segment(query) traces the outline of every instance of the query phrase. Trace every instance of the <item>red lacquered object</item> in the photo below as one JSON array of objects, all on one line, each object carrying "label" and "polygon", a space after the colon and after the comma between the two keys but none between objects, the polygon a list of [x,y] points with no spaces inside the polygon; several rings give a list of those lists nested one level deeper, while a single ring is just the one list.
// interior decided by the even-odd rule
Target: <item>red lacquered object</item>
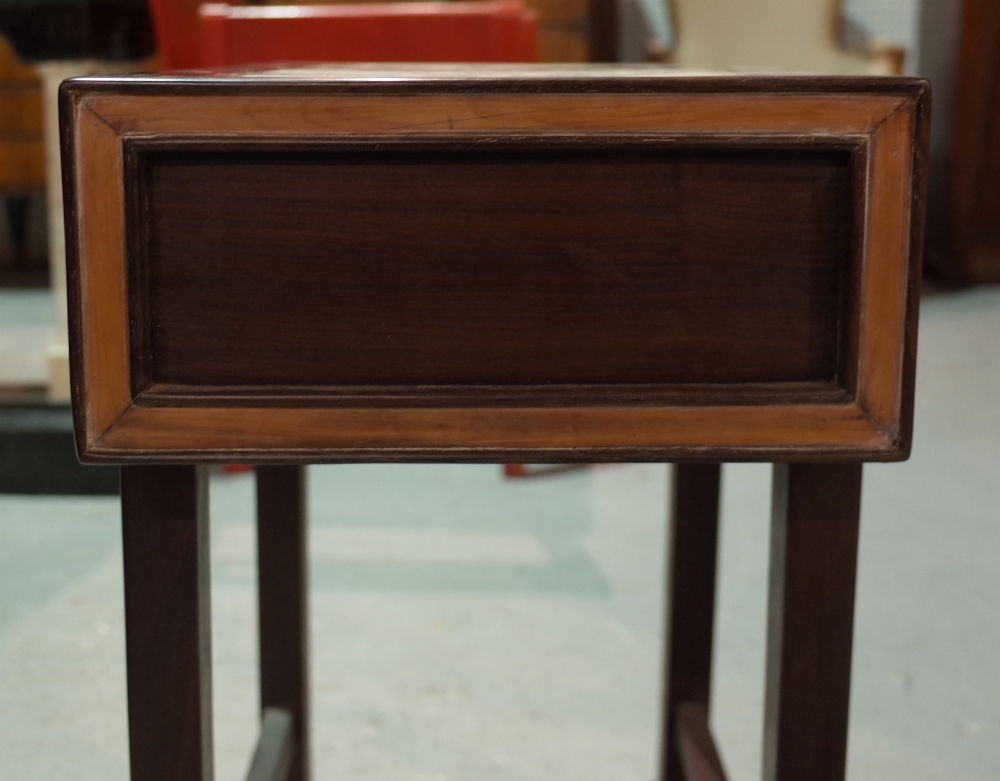
[{"label": "red lacquered object", "polygon": [[536,58],[536,21],[534,13],[524,8],[518,0],[491,0],[487,2],[443,2],[368,3],[353,5],[252,6],[217,4],[196,5],[187,0],[150,0],[162,68],[166,70],[273,63],[334,62],[533,62]]}]

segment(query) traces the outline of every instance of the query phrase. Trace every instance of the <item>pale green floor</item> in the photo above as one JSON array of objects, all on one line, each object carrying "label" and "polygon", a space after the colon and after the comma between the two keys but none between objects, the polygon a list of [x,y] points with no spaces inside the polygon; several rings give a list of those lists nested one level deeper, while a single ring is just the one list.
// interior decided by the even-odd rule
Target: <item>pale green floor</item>
[{"label": "pale green floor", "polygon": [[54,326],[55,314],[51,294],[46,290],[0,290],[0,385],[45,385],[48,380],[47,351],[54,338]]},{"label": "pale green floor", "polygon": [[[313,710],[315,777],[356,781],[651,781],[654,776],[666,467],[643,465],[602,467],[543,479],[505,482],[493,466],[332,466],[311,468]],[[1000,329],[1000,289],[927,296],[923,303],[914,455],[908,463],[866,467],[856,624],[849,777],[855,781],[992,781],[1000,777]],[[0,779],[125,780],[127,764],[118,511],[114,500],[0,496]],[[731,465],[725,471],[713,719],[732,781],[759,778],[769,474],[767,465]],[[251,481],[246,476],[217,476],[212,484],[216,764],[220,781],[242,777],[255,736],[255,658]]]}]

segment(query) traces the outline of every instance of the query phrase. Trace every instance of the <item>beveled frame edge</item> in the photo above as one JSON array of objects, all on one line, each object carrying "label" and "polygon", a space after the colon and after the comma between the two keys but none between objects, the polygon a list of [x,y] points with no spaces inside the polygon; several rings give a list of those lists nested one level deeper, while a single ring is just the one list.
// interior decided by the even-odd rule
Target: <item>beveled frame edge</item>
[{"label": "beveled frame edge", "polygon": [[75,162],[77,156],[74,132],[73,114],[75,101],[72,91],[60,84],[58,95],[58,110],[60,145],[65,247],[66,251],[66,282],[69,358],[71,381],[70,389],[74,436],[78,457],[81,461],[85,460],[86,429],[84,412],[85,396],[84,376],[82,364],[82,305],[81,298],[80,261],[78,249],[79,233],[77,222],[77,204]]},{"label": "beveled frame edge", "polygon": [[[127,393],[106,399],[113,415],[109,422],[103,416],[95,413],[87,387],[88,371],[86,365],[84,301],[87,285],[81,260],[80,244],[82,239],[80,199],[77,188],[79,178],[77,164],[80,160],[78,149],[79,116],[71,92],[61,86],[59,93],[60,140],[61,144],[65,233],[66,237],[68,334],[71,381],[71,395],[76,445],[80,460],[86,463],[88,451],[98,442],[93,429],[102,422],[106,423],[105,431],[111,428],[132,401]],[[98,117],[91,115],[115,135],[114,145],[120,161],[120,140],[114,130]],[[120,324],[126,329],[121,335],[127,336],[129,326],[126,321]],[[111,391],[120,390],[111,383]],[[120,248],[124,252],[124,241]]]},{"label": "beveled frame edge", "polygon": [[64,89],[80,96],[112,93],[119,95],[251,95],[296,94],[431,94],[435,93],[528,94],[614,93],[621,94],[748,94],[799,95],[807,93],[857,95],[893,95],[919,97],[930,85],[923,77],[889,76],[711,72],[693,74],[659,65],[611,64],[570,66],[513,64],[500,65],[466,64],[412,71],[420,65],[405,64],[406,71],[394,75],[390,64],[376,70],[359,70],[349,67],[318,71],[305,68],[240,68],[143,74],[83,76],[64,81]]},{"label": "beveled frame edge", "polygon": [[163,464],[203,464],[253,466],[282,465],[389,463],[484,464],[538,464],[542,465],[668,463],[890,463],[905,460],[897,451],[869,450],[859,448],[807,447],[773,447],[767,448],[709,447],[699,448],[685,445],[659,448],[592,448],[577,447],[561,449],[489,448],[402,448],[252,449],[229,448],[212,450],[194,449],[165,450],[103,447],[78,456],[79,462],[90,465]]},{"label": "beveled frame edge", "polygon": [[904,460],[908,458],[912,449],[919,314],[923,268],[930,152],[932,93],[930,82],[921,78],[919,91],[915,95],[913,105],[912,165],[908,271],[905,294],[905,320],[901,378],[902,394],[899,416],[898,446]]},{"label": "beveled frame edge", "polygon": [[[88,404],[83,291],[77,183],[77,128],[82,112],[88,112],[114,133],[120,169],[123,137],[134,134],[99,115],[86,105],[86,97],[123,86],[121,78],[64,82],[60,95],[67,225],[74,413],[78,452],[82,461],[228,461],[263,462],[290,461],[489,461],[700,460],[904,460],[909,454],[912,420],[917,316],[929,108],[929,91],[925,81],[910,79],[819,80],[836,92],[844,91],[845,82],[855,85],[860,81],[881,99],[889,96],[873,88],[872,81],[901,86],[893,109],[868,130],[869,146],[876,142],[880,129],[895,114],[903,110],[907,118],[910,174],[904,217],[908,247],[901,247],[903,286],[896,298],[905,320],[899,324],[901,345],[891,403],[875,418],[866,410],[865,376],[860,376],[858,404],[812,405],[818,415],[813,422],[818,429],[846,411],[860,427],[848,442],[810,443],[800,440],[784,444],[727,444],[663,443],[624,447],[575,443],[564,447],[496,444],[485,447],[439,443],[421,446],[371,443],[307,448],[272,447],[241,447],[218,440],[214,446],[146,448],[122,436],[148,423],[129,392],[118,397],[118,414],[105,429],[95,421]],[[811,405],[774,406],[770,409],[783,415],[806,412]],[[803,93],[814,89],[818,80],[781,80],[788,97],[788,81],[794,81]],[[138,79],[128,85],[158,92],[164,85],[153,80]],[[663,87],[673,93],[685,80],[671,77]],[[201,95],[213,85],[196,82],[193,90]],[[203,409],[206,420],[216,416],[219,410]],[[124,213],[118,217],[124,242]],[[124,322],[119,334],[128,335],[129,323]],[[869,258],[865,258],[863,275],[868,278]],[[328,84],[322,84],[325,93],[337,92]],[[177,95],[176,84],[165,91]],[[281,94],[287,96],[288,84],[283,84]],[[862,332],[867,321],[862,311]]]},{"label": "beveled frame edge", "polygon": [[[871,349],[880,329],[865,326],[865,318],[874,310],[879,310],[886,320],[882,325],[897,329],[896,345],[890,350],[870,351],[885,357],[885,361],[866,362],[865,354],[859,356],[858,400],[860,405],[886,436],[898,453],[896,460],[908,459],[912,446],[917,340],[923,257],[923,246],[930,138],[931,95],[929,82],[921,79],[915,95],[892,112],[872,130],[868,165],[871,178],[879,155],[879,144],[883,144],[883,159],[905,167],[895,172],[908,184],[906,201],[894,204],[900,208],[897,228],[903,241],[890,243],[891,250],[898,253],[898,276],[884,281],[882,293],[889,292],[892,286],[897,285],[895,296],[888,302],[881,300],[875,307],[871,289],[861,291],[867,306],[862,309],[861,326],[866,342],[862,349]],[[867,255],[873,254],[871,227],[875,205],[868,203],[865,230]],[[885,371],[889,357],[895,361],[889,383]],[[867,256],[863,264],[868,268],[888,268],[888,262],[877,267]],[[891,135],[902,129],[901,143],[893,146]],[[866,272],[863,287],[868,287],[872,275]],[[876,200],[869,187],[870,202]],[[892,177],[882,176],[883,185]]]},{"label": "beveled frame edge", "polygon": [[[147,154],[171,153],[368,152],[477,152],[559,150],[576,152],[668,150],[672,149],[774,152],[779,154],[842,153],[851,167],[867,165],[867,133],[818,136],[713,134],[708,136],[682,132],[667,136],[645,133],[547,133],[530,137],[475,132],[461,135],[428,133],[413,137],[384,134],[318,139],[314,136],[252,139],[193,134],[124,134],[121,141],[126,209],[127,276],[129,288],[138,292],[128,298],[131,332],[131,391],[134,403],[144,406],[276,406],[404,407],[436,406],[527,407],[587,406],[582,397],[596,405],[643,406],[663,405],[694,406],[833,403],[856,397],[857,344],[845,344],[839,332],[834,377],[828,381],[647,384],[579,385],[570,383],[505,386],[408,386],[401,390],[384,387],[254,387],[251,392],[236,387],[171,384],[152,381],[146,359],[149,349],[148,301],[144,300],[148,237],[141,233],[148,228]],[[860,274],[861,252],[847,246],[851,274]],[[838,317],[846,318],[844,302],[839,302]],[[851,224],[862,225],[864,221],[852,214]],[[549,403],[555,391],[562,403]]]}]

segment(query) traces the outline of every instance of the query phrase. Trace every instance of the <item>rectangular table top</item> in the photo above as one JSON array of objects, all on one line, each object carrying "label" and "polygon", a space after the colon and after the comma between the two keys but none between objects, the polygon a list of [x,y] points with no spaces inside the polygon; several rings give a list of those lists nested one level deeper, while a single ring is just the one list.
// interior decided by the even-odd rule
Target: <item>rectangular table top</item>
[{"label": "rectangular table top", "polygon": [[75,420],[81,458],[112,461],[551,460],[891,460],[907,457],[910,439],[929,100],[926,83],[918,79],[675,73],[659,67],[324,66],[225,73],[73,79],[62,86],[62,106]]}]

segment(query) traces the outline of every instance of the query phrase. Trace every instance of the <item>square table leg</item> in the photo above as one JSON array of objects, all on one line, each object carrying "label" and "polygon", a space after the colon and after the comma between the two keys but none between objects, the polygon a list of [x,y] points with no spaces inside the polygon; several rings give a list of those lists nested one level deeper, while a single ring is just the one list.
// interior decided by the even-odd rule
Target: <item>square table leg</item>
[{"label": "square table leg", "polygon": [[660,781],[690,781],[694,779],[723,779],[722,767],[708,728],[708,714],[712,654],[719,504],[721,468],[719,464],[676,464],[673,472],[667,558],[666,635]]},{"label": "square table leg", "polygon": [[[305,781],[309,778],[308,677],[306,498],[305,466],[296,465],[261,466],[256,469],[257,494],[258,578],[261,707],[266,731],[269,711],[280,710],[291,719],[287,756],[271,759],[277,765],[288,764],[287,781]],[[262,735],[261,750],[267,745]],[[262,763],[267,759],[258,753]]]},{"label": "square table leg", "polygon": [[121,474],[128,708],[131,777],[133,781],[211,781],[213,775],[208,516],[208,483],[204,468],[184,465],[124,466]]},{"label": "square table leg", "polygon": [[774,473],[764,732],[764,781],[843,781],[845,776],[855,584],[862,464],[775,464]]}]

